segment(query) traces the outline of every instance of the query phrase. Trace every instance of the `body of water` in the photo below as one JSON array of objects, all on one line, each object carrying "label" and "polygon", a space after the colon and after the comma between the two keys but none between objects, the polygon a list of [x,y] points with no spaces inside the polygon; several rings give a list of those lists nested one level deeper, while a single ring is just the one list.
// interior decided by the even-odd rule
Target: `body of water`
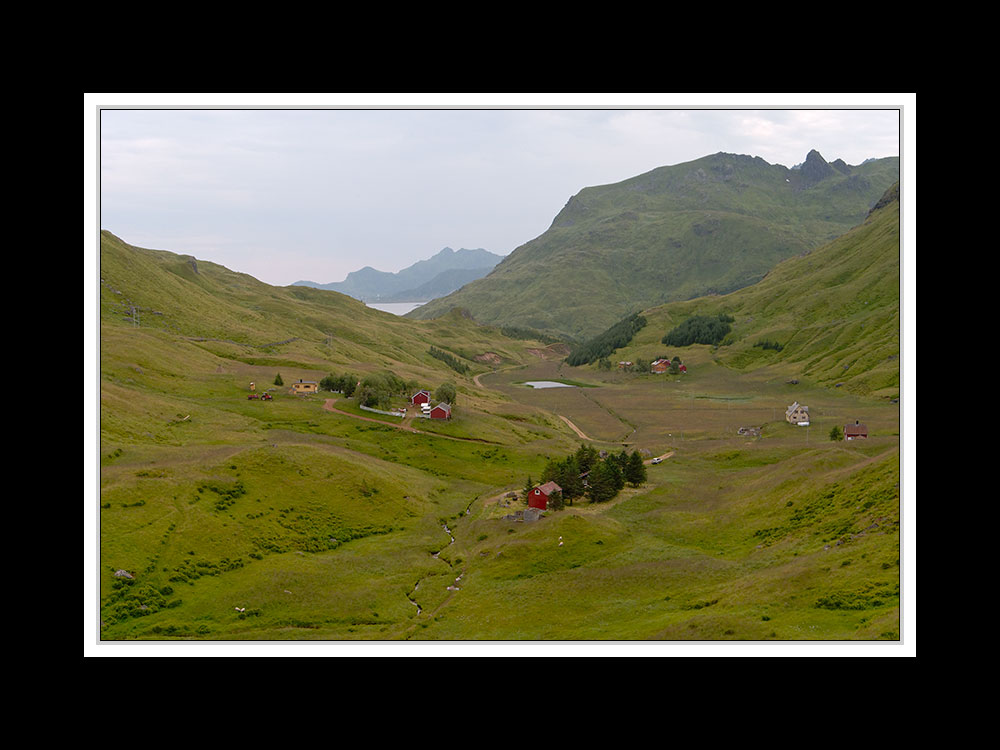
[{"label": "body of water", "polygon": [[419,302],[400,302],[398,303],[365,303],[369,307],[401,316],[425,303]]},{"label": "body of water", "polygon": [[576,387],[571,385],[553,381],[526,381],[525,384],[533,388],[540,389],[546,388],[567,387]]}]

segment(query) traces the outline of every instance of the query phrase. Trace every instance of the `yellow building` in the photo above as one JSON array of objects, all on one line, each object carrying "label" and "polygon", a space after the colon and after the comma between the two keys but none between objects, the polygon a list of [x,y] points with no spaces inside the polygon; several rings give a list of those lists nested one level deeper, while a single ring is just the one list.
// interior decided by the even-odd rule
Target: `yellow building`
[{"label": "yellow building", "polygon": [[311,381],[304,381],[300,379],[295,383],[292,384],[291,391],[294,394],[299,394],[318,393],[318,383]]}]

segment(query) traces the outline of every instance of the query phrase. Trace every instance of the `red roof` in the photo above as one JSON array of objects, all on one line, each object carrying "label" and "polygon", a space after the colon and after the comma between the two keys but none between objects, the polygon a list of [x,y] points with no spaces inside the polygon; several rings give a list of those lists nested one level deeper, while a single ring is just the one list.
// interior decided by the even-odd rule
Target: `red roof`
[{"label": "red roof", "polygon": [[552,480],[541,485],[536,488],[547,496],[549,496],[554,492],[558,491],[561,492],[562,488]]}]

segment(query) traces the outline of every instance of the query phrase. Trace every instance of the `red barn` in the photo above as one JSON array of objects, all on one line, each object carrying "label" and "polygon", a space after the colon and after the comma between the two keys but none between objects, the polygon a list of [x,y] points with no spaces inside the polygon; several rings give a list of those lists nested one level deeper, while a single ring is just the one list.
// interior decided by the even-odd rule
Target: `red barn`
[{"label": "red barn", "polygon": [[447,419],[451,418],[451,408],[449,404],[445,403],[441,403],[430,410],[430,418],[435,419]]},{"label": "red barn", "polygon": [[551,495],[555,492],[561,492],[562,488],[553,481],[549,481],[531,490],[528,497],[528,503],[529,507],[537,508],[543,510],[547,510],[547,503]]},{"label": "red barn", "polygon": [[431,398],[431,394],[425,390],[420,390],[411,397],[410,403],[416,405],[429,402]]},{"label": "red barn", "polygon": [[844,428],[844,436],[846,440],[863,439],[868,437],[868,431],[866,425],[857,421],[852,425],[846,425]]}]

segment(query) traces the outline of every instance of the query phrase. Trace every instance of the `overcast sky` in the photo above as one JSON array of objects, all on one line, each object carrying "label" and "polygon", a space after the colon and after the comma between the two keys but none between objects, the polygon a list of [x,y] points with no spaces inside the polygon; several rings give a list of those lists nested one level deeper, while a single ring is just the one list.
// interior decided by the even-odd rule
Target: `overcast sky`
[{"label": "overcast sky", "polygon": [[[504,255],[544,232],[569,198],[585,187],[617,182],[661,166],[678,164],[721,151],[755,156],[790,167],[801,162],[812,148],[829,161],[840,158],[853,165],[872,158],[900,155],[900,97],[877,101],[866,95],[827,102],[823,97],[783,97],[802,109],[756,109],[755,101],[734,97],[732,103],[707,102],[717,108],[650,109],[672,101],[639,96],[606,102],[593,95],[527,96],[511,110],[511,102],[449,98],[450,109],[428,108],[439,102],[403,97],[324,101],[250,101],[253,109],[231,109],[248,98],[176,97],[165,102],[120,95],[98,95],[98,139],[99,225],[131,244],[193,255],[279,286],[305,279],[321,283],[343,280],[347,273],[365,266],[395,272],[444,248],[482,248]],[[344,106],[360,102],[362,109],[320,108],[320,102]],[[460,108],[484,101],[491,109]],[[565,109],[580,100],[584,108]]]}]

